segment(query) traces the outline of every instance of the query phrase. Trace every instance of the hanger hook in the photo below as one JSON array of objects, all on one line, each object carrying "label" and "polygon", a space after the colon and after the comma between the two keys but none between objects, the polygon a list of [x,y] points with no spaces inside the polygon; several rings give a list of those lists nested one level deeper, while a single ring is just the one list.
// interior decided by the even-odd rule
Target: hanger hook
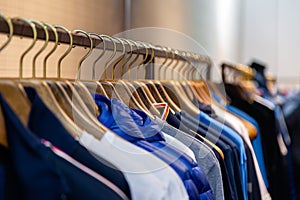
[{"label": "hanger hook", "polygon": [[130,71],[132,66],[137,60],[140,55],[139,47],[138,46],[137,42],[133,40],[128,40],[133,43],[136,48],[136,55],[134,59],[130,62],[127,68],[128,78],[129,80],[130,78]]},{"label": "hanger hook", "polygon": [[148,47],[151,49],[151,56],[149,60],[148,59],[147,63],[144,64],[147,65],[152,62],[155,56],[155,53],[153,45],[147,42],[144,42],[147,46]]},{"label": "hanger hook", "polygon": [[192,73],[195,67],[194,66],[194,62],[195,56],[192,52],[191,56],[193,60],[193,63],[192,61],[190,67],[187,71],[187,78],[188,80],[192,80]]},{"label": "hanger hook", "polygon": [[92,72],[92,80],[95,80],[95,76],[96,64],[103,56],[105,53],[106,49],[106,45],[105,41],[101,35],[96,33],[89,33],[90,36],[95,36],[97,37],[102,41],[103,45],[103,51],[101,53],[93,63]]},{"label": "hanger hook", "polygon": [[179,56],[180,58],[179,51],[177,50],[174,51],[174,56],[177,55],[176,63],[175,64],[172,68],[173,68],[171,72],[171,80],[174,80],[174,76],[175,70],[178,65],[179,61]]},{"label": "hanger hook", "polygon": [[71,31],[75,34],[76,34],[80,33],[86,36],[89,40],[90,44],[88,52],[81,58],[78,64],[78,72],[77,76],[78,80],[80,80],[81,74],[81,66],[83,62],[83,60],[84,62],[89,55],[90,55],[93,50],[93,41],[92,39],[86,31],[80,30],[75,30]]},{"label": "hanger hook", "polygon": [[43,61],[43,78],[46,78],[47,65],[47,61],[50,56],[54,53],[57,48],[58,44],[58,36],[57,31],[54,26],[48,23],[46,23],[44,22],[45,25],[51,29],[54,35],[54,39],[55,43],[53,47],[50,52],[46,55]]},{"label": "hanger hook", "polygon": [[110,36],[102,34],[101,37],[109,39],[113,44],[113,52],[110,57],[106,60],[104,68],[104,79],[107,79],[107,67],[110,61],[115,57],[117,49],[115,41]]},{"label": "hanger hook", "polygon": [[[179,65],[179,61],[182,59],[182,55],[184,55],[184,52],[183,52],[176,50],[175,51],[175,55],[177,55],[177,59],[175,60],[177,60],[174,66],[173,65],[173,69],[171,75],[171,79],[174,80],[175,80],[175,71],[176,71],[178,66],[182,67],[184,65],[180,64],[182,65]],[[178,78],[178,74],[177,72],[177,76]]]},{"label": "hanger hook", "polygon": [[[195,63],[195,67],[191,68],[193,69],[191,73],[191,78],[192,80],[196,80],[197,76],[196,77],[197,73],[197,72],[201,72],[200,75],[201,78],[202,76],[201,74],[204,69],[205,68],[202,68],[199,64],[201,60],[201,56],[197,54],[194,54]],[[200,69],[200,70],[197,69],[201,68]]]},{"label": "hanger hook", "polygon": [[115,61],[113,65],[112,76],[112,80],[116,79],[115,78],[115,69],[118,63],[122,62],[121,61],[125,56],[126,48],[124,43],[121,39],[116,37],[111,37],[114,39],[120,42],[122,46],[122,52],[121,56],[118,57]]},{"label": "hanger hook", "polygon": [[189,68],[190,64],[190,59],[189,61],[190,57],[190,53],[188,51],[186,54],[186,64],[185,62],[186,66],[185,64],[181,71],[182,77],[182,79],[186,79],[186,70]]},{"label": "hanger hook", "polygon": [[172,48],[168,48],[168,49],[171,53],[172,54],[171,61],[167,64],[163,70],[163,75],[164,79],[168,79],[166,77],[166,72],[168,67],[173,63],[175,56],[175,55]]},{"label": "hanger hook", "polygon": [[39,26],[44,30],[45,36],[45,41],[43,45],[39,51],[37,52],[33,58],[32,63],[32,78],[36,78],[36,61],[38,57],[46,48],[48,44],[49,40],[49,36],[47,28],[47,26],[41,22],[36,20],[29,20],[33,23]]},{"label": "hanger hook", "polygon": [[202,62],[201,55],[197,55],[196,53],[195,57],[196,61],[196,66],[193,72],[193,77],[195,81],[197,78],[197,73],[198,71],[201,78],[203,76],[201,75],[205,70],[204,68],[200,66],[201,60]]},{"label": "hanger hook", "polygon": [[29,47],[23,52],[20,58],[19,65],[19,78],[23,78],[23,62],[24,58],[29,51],[33,48],[37,40],[37,31],[34,23],[33,23],[29,20],[25,18],[19,17],[15,17],[11,19],[13,20],[17,20],[22,21],[29,25],[32,30],[33,38],[33,40]]},{"label": "hanger hook", "polygon": [[125,73],[124,72],[125,65],[129,62],[132,57],[133,53],[133,48],[131,43],[129,39],[121,38],[119,39],[123,40],[129,45],[130,49],[129,55],[124,61],[121,67],[121,76],[122,78]]},{"label": "hanger hook", "polygon": [[144,42],[138,41],[137,42],[141,44],[142,44],[145,50],[145,54],[144,58],[138,65],[136,71],[136,79],[138,79],[138,75],[139,69],[141,65],[144,65],[145,61],[146,61],[149,54],[148,48],[145,44]]},{"label": "hanger hook", "polygon": [[57,25],[53,26],[57,29],[61,29],[68,33],[70,44],[69,42],[69,46],[62,56],[59,58],[57,68],[57,78],[60,79],[61,75],[61,64],[63,59],[71,52],[73,45],[73,38],[70,30],[69,30],[63,26],[59,25]]},{"label": "hanger hook", "polygon": [[144,77],[146,80],[146,67],[150,64],[152,64],[152,62],[154,59],[155,55],[154,46],[151,44],[147,42],[144,43],[148,46],[146,47],[149,47],[151,51],[151,55],[150,59],[147,59],[149,60],[145,63],[144,72]]},{"label": "hanger hook", "polygon": [[0,12],[0,17],[4,19],[5,20],[7,24],[9,29],[9,33],[8,38],[5,42],[0,48],[0,52],[10,43],[13,36],[13,25],[11,19],[7,17],[1,13]]},{"label": "hanger hook", "polygon": [[165,58],[163,62],[159,65],[158,70],[158,80],[161,80],[161,70],[162,68],[166,63],[168,59],[168,53],[166,48],[162,46],[158,45],[155,46],[157,47],[164,51],[165,53]]},{"label": "hanger hook", "polygon": [[[185,77],[188,81],[189,79],[189,72],[192,67],[193,67],[193,64],[190,60],[188,63],[188,67],[186,69],[184,73],[185,73]],[[192,54],[190,53],[188,53],[188,57],[191,59],[192,58]]]},{"label": "hanger hook", "polygon": [[[175,50],[175,53],[178,55],[178,59],[176,60],[178,60],[175,65],[173,69],[173,71],[176,71],[179,66],[179,69],[177,75],[177,80],[179,80],[179,75],[182,68],[183,66],[184,68],[185,62],[186,61],[182,61],[182,64],[179,65],[179,60],[181,60],[179,59],[184,60],[186,53],[183,51],[181,51]],[[172,78],[170,79],[174,79],[175,76],[173,72],[172,74]],[[177,51],[177,54],[176,52]]]},{"label": "hanger hook", "polygon": [[199,76],[200,80],[204,80],[203,76],[204,78],[205,76],[206,80],[209,80],[209,76],[210,64],[211,61],[210,60],[207,56],[202,55],[198,55],[198,63],[206,64],[206,67],[199,68],[203,70],[201,71],[200,75],[199,73],[200,77]]}]

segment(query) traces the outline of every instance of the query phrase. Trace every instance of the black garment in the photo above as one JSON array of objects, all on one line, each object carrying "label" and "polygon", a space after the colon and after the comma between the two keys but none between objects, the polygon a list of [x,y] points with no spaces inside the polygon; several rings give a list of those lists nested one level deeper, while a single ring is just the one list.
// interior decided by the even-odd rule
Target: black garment
[{"label": "black garment", "polygon": [[12,160],[13,166],[11,166],[18,181],[20,187],[18,192],[21,197],[20,199],[36,200],[71,199],[122,199],[117,193],[108,186],[76,167],[66,160],[53,153],[51,149],[47,147],[27,129],[23,125],[1,95],[0,96],[0,102],[5,120],[5,124],[9,149],[9,156]]},{"label": "black garment", "polygon": [[223,159],[219,153],[216,149],[212,148],[212,150],[216,156],[216,159],[217,157],[221,169],[223,185],[224,195],[225,200],[230,200],[234,199],[234,196],[232,194],[235,192],[232,190],[232,186],[231,186],[229,177],[225,163]]},{"label": "black garment", "polygon": [[292,141],[291,146],[293,164],[294,176],[294,180],[296,192],[296,196],[300,198],[300,131],[300,93],[298,93],[294,95],[287,98],[282,106],[282,108],[290,136]]},{"label": "black garment", "polygon": [[28,87],[25,87],[25,90],[32,104],[28,124],[28,128],[37,136],[41,139],[45,139],[49,141],[54,145],[59,148],[79,162],[96,172],[100,174],[109,180],[122,190],[130,199],[131,196],[129,186],[124,176],[120,170],[107,161],[103,159],[101,162],[89,153],[89,151],[73,138],[62,125],[61,123],[47,107],[40,98],[36,91],[32,88]]},{"label": "black garment", "polygon": [[265,72],[266,66],[265,66],[261,64],[256,62],[251,62],[253,63],[249,66],[252,68],[256,70],[255,76],[254,79],[258,84],[258,85],[260,88],[264,88],[265,91],[268,91],[267,86],[267,81],[265,76]]},{"label": "black garment", "polygon": [[247,144],[244,142],[245,149],[247,157],[247,163],[248,181],[248,200],[259,200],[261,199],[261,195],[259,185],[258,180],[255,169],[253,159],[253,157],[249,148]]},{"label": "black garment", "polygon": [[273,200],[289,199],[290,198],[287,162],[286,158],[281,153],[277,140],[278,131],[276,129],[276,125],[274,112],[265,106],[260,104],[255,101],[251,103],[244,99],[242,95],[241,91],[243,91],[240,87],[230,84],[225,84],[226,93],[227,93],[231,100],[231,104],[236,107],[242,110],[252,117],[258,122],[261,132],[261,136],[263,147],[263,152],[265,160],[266,167],[269,184],[269,189],[271,196]]}]

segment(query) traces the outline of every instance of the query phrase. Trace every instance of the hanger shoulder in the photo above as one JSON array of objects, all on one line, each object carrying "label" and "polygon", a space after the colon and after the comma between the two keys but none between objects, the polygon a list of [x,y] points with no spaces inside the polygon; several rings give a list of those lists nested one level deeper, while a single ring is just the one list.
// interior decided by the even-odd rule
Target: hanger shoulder
[{"label": "hanger shoulder", "polygon": [[21,83],[24,86],[28,86],[33,87],[37,91],[39,95],[42,100],[46,105],[59,120],[72,136],[79,136],[82,132],[82,131],[68,116],[62,109],[56,99],[54,95],[46,82],[42,81],[32,80],[22,80]]},{"label": "hanger shoulder", "polygon": [[25,92],[22,87],[17,83],[12,81],[6,80],[1,80],[0,83],[0,91],[12,109],[17,115],[25,126],[27,126],[28,120],[29,115],[31,107],[30,101],[29,101]]},{"label": "hanger shoulder", "polygon": [[[181,112],[181,110],[176,103],[175,104],[172,98],[170,98],[170,97],[163,86],[159,81],[158,81],[155,82],[155,87],[156,87],[159,93],[160,93],[164,100],[164,102],[167,102],[170,107],[177,112]],[[178,97],[174,97],[174,100],[178,99],[176,98]]]},{"label": "hanger shoulder", "polygon": [[173,98],[171,97],[172,99],[176,97],[178,97],[177,98],[179,102],[178,102],[182,109],[186,111],[190,114],[194,116],[198,115],[200,112],[198,108],[191,102],[183,91],[182,92],[178,86],[178,83],[174,81],[170,81],[168,82],[164,82],[164,86],[167,88],[168,88],[173,92],[174,92]]},{"label": "hanger shoulder", "polygon": [[91,113],[93,113],[95,116],[99,116],[100,114],[99,108],[98,107],[95,103],[94,100],[88,90],[82,82],[73,82],[74,86],[81,98],[84,102],[87,107]]},{"label": "hanger shoulder", "polygon": [[160,103],[165,102],[162,96],[161,96],[154,83],[150,80],[149,81],[147,80],[145,84],[146,86],[149,90],[149,91],[152,95],[155,100],[155,102]]}]

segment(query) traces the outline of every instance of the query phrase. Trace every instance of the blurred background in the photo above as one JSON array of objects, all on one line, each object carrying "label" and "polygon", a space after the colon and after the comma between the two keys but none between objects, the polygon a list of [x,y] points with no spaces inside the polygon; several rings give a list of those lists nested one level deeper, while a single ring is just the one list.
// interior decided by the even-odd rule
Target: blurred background
[{"label": "blurred background", "polygon": [[[300,87],[300,67],[298,67],[300,50],[300,11],[300,1],[294,0],[245,0],[241,1],[235,0],[150,0],[63,0],[49,0],[45,1],[33,0],[14,0],[6,1],[2,0],[0,4],[0,11],[9,17],[20,16],[52,23],[64,25],[71,30],[76,29],[82,29],[87,31],[114,35],[129,29],[147,27],[158,27],[171,29],[183,33],[192,38],[204,47],[209,55],[217,65],[224,61],[231,61],[235,63],[250,64],[254,59],[268,66],[267,73],[274,75],[277,79],[280,86],[289,87]],[[16,45],[11,45],[11,49],[4,52],[8,55],[1,59],[1,71],[9,75],[15,73],[17,64],[15,59],[10,59],[12,52],[18,52]],[[66,65],[73,63],[75,58],[70,57],[66,61]],[[65,69],[64,73],[72,73],[75,69]],[[23,47],[18,40],[17,46]],[[161,39],[160,44],[164,45]]]}]

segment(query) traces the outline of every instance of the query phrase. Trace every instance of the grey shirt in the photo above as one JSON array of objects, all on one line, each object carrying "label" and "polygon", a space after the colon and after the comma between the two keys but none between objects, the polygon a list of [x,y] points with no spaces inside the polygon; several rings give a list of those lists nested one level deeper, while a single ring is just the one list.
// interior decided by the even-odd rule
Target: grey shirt
[{"label": "grey shirt", "polygon": [[224,200],[224,194],[222,176],[220,166],[218,161],[212,150],[206,145],[202,142],[193,137],[170,125],[166,122],[162,120],[155,116],[154,122],[158,124],[163,132],[179,140],[193,151],[195,155],[198,164],[205,173],[211,188],[213,191],[216,200]]}]

